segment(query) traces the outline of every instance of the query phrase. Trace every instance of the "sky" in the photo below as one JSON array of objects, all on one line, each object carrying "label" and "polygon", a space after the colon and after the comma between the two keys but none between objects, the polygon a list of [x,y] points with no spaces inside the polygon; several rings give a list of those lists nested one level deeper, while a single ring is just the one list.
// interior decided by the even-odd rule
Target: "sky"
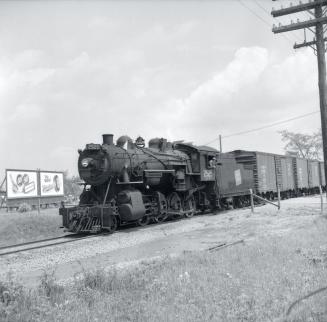
[{"label": "sky", "polygon": [[278,131],[285,130],[306,133],[316,132],[320,126],[319,113],[262,130],[240,135],[235,134],[319,110],[317,62],[311,47],[295,51],[292,44],[303,42],[303,32],[299,31],[283,34],[272,34],[272,24],[287,23],[292,19],[308,19],[310,15],[303,13],[277,20],[270,15],[272,7],[287,6],[288,2],[281,0],[274,2],[269,0],[153,1],[26,1],[0,1],[0,147],[0,180],[4,175],[5,169],[21,169],[68,170],[71,175],[77,175],[77,150],[85,147],[86,143],[101,143],[104,132],[114,134],[115,141],[120,135],[128,135],[133,139],[140,135],[147,141],[154,137],[163,137],[172,141],[183,140],[199,145],[207,144],[219,148],[218,136],[222,135],[223,152],[240,149],[282,153],[284,144]]}]

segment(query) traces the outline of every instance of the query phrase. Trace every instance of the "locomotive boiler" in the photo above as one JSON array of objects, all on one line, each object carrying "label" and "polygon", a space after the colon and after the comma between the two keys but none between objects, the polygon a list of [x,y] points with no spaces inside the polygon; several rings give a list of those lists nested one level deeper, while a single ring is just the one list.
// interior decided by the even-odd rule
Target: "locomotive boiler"
[{"label": "locomotive boiler", "polygon": [[63,218],[63,226],[70,232],[98,232],[104,230],[112,232],[120,225],[135,223],[142,226],[147,224],[151,221],[161,222],[169,218],[184,217],[192,217],[195,213],[209,209],[226,207],[235,202],[241,205],[247,202],[248,188],[253,186],[251,173],[240,164],[230,155],[220,155],[217,150],[204,146],[198,146],[180,141],[172,143],[162,138],[151,139],[146,147],[143,139],[139,136],[134,142],[127,136],[120,137],[115,145],[112,134],[104,134],[102,144],[87,143],[83,150],[79,150],[78,166],[79,174],[84,183],[84,189],[80,197],[80,204],[75,207],[60,207],[60,213]]}]

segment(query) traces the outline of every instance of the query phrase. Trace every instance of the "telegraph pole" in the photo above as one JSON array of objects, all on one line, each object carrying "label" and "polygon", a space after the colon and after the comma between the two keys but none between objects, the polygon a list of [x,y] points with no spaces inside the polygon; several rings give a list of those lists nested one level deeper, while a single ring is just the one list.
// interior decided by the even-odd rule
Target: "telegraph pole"
[{"label": "telegraph pole", "polygon": [[[325,178],[327,183],[327,98],[326,75],[325,44],[326,38],[324,38],[324,24],[327,24],[326,8],[323,11],[323,7],[327,6],[327,0],[316,0],[312,1],[310,0],[306,3],[300,3],[297,5],[286,8],[282,8],[278,10],[273,9],[271,13],[273,17],[277,17],[291,14],[304,11],[308,11],[315,18],[303,22],[297,21],[297,23],[290,22],[291,24],[283,26],[280,24],[277,28],[274,24],[272,31],[275,33],[287,32],[289,31],[302,29],[311,31],[316,36],[310,41],[304,40],[304,42],[300,44],[295,43],[293,48],[296,49],[309,46],[313,49],[317,57],[318,65],[318,79],[320,103],[322,136],[325,174]],[[315,26],[315,30],[311,29]]]},{"label": "telegraph pole", "polygon": [[219,147],[220,155],[222,152],[222,137],[223,136],[219,135]]},{"label": "telegraph pole", "polygon": [[[324,27],[322,23],[317,23],[316,28],[316,44],[318,65],[319,89],[320,103],[321,119],[321,123],[323,143],[324,164],[325,172],[325,178],[327,178],[327,172],[326,174],[327,168],[327,100],[326,77],[326,71],[325,50],[324,31]],[[315,15],[316,19],[322,18],[323,14],[322,6],[315,7]]]}]

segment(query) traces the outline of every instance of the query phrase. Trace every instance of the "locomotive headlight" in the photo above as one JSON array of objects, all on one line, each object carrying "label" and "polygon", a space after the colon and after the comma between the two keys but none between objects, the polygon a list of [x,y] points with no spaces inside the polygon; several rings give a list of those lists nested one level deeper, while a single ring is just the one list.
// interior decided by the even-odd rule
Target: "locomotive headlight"
[{"label": "locomotive headlight", "polygon": [[82,159],[81,163],[82,167],[84,167],[85,168],[89,166],[90,162],[90,158],[85,158],[83,159]]}]

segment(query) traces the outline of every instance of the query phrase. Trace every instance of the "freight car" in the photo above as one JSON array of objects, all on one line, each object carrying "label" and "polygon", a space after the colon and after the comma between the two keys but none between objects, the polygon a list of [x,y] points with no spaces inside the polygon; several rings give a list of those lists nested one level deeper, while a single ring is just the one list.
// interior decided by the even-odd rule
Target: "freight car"
[{"label": "freight car", "polygon": [[324,166],[324,162],[321,162],[320,160],[319,165],[319,170],[320,184],[324,191],[326,190],[325,187],[326,187],[325,172]]},{"label": "freight car", "polygon": [[141,136],[133,142],[128,136],[121,136],[114,145],[113,135],[104,135],[102,144],[88,143],[84,150],[79,150],[78,168],[80,176],[86,183],[78,206],[69,208],[61,207],[60,211],[65,229],[72,232],[97,232],[102,230],[113,231],[120,225],[135,223],[142,226],[147,224],[151,221],[160,222],[170,218],[190,217],[198,212],[218,208],[240,207],[249,204],[249,188],[253,188],[253,174],[251,169],[247,169],[230,154],[219,154],[217,150],[206,146],[196,146],[190,143],[178,142],[171,143],[164,139],[155,138],[149,141],[148,148]]},{"label": "freight car", "polygon": [[319,186],[325,186],[324,167],[324,163],[322,162],[289,156],[285,156],[269,153],[254,151],[236,150],[231,152],[237,161],[243,164],[245,168],[249,169],[253,171],[254,189],[255,193],[267,199],[274,200],[277,196],[277,188],[279,189],[282,198],[288,198],[308,194],[319,193]]},{"label": "freight car", "polygon": [[293,167],[293,158],[289,156],[275,155],[276,173],[276,175],[277,185],[280,191],[282,199],[283,198],[287,198],[294,197],[295,195],[295,179]]},{"label": "freight car", "polygon": [[254,188],[255,193],[267,199],[274,199],[274,197],[277,193],[277,183],[276,168],[275,155],[263,152],[253,151],[236,150],[232,152],[235,158],[239,163],[243,164],[246,169],[251,170],[253,174]]}]

